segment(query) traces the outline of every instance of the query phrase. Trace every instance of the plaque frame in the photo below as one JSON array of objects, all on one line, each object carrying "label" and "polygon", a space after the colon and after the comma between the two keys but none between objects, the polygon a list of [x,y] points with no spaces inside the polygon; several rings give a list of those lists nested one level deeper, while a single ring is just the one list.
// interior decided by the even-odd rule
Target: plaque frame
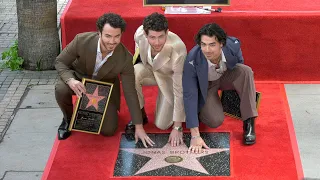
[{"label": "plaque frame", "polygon": [[198,6],[230,6],[230,0],[227,0],[227,3],[213,4],[215,3],[211,4],[192,4],[190,3],[186,4],[188,3],[184,4],[180,3],[164,4],[158,3],[160,4],[149,4],[148,5],[147,0],[143,0],[143,6],[159,6],[163,7],[168,6],[186,6],[184,7],[189,6],[189,7]]},{"label": "plaque frame", "polygon": [[[112,93],[113,87],[113,85],[115,84],[106,82],[94,80],[92,79],[84,78],[83,77],[82,82],[86,88],[86,83],[89,83],[96,84],[98,88],[98,86],[106,86],[110,87],[109,93],[108,96],[104,96],[107,97],[107,98],[104,110],[103,111],[101,119],[99,126],[99,128],[97,132],[83,130],[81,129],[77,129],[73,127],[76,121],[76,118],[78,114],[79,110],[79,107],[83,99],[83,96],[79,98],[77,98],[76,105],[74,108],[71,120],[69,127],[69,131],[76,131],[88,133],[93,134],[100,134],[101,129],[106,113],[106,112],[109,102]],[[86,112],[87,111],[81,110],[79,111],[82,111]],[[99,114],[98,112],[97,114]]]},{"label": "plaque frame", "polygon": [[[222,90],[219,96],[223,107],[224,107],[224,103],[222,99],[223,97],[221,96],[227,95],[225,94],[229,92],[233,93],[236,93],[238,95],[236,91],[237,90]],[[256,91],[256,105],[257,111],[259,110],[261,98],[262,94],[261,96],[261,92]],[[233,118],[237,119],[242,120],[242,117],[238,115],[234,114],[230,112],[226,112],[224,108],[223,110],[225,115],[230,117]]]}]

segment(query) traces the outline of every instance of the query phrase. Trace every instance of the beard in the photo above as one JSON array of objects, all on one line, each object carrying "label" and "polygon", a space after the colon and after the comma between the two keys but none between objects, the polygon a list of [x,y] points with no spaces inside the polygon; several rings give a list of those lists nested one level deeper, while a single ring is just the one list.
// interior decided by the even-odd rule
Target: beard
[{"label": "beard", "polygon": [[112,43],[106,43],[101,40],[100,41],[102,46],[103,46],[105,50],[109,51],[113,51],[116,47],[118,44],[116,43],[110,44]]}]

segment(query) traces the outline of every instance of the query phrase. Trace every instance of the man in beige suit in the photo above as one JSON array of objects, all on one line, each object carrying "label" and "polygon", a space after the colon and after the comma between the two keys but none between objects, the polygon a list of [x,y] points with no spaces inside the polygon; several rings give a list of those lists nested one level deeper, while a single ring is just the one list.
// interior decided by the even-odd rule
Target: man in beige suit
[{"label": "man in beige suit", "polygon": [[59,106],[63,113],[63,120],[58,130],[58,138],[61,140],[68,138],[70,134],[68,130],[69,123],[73,112],[72,97],[73,93],[80,97],[86,92],[84,85],[80,82],[82,78],[88,78],[106,82],[113,83],[114,87],[110,99],[103,124],[101,130],[101,134],[105,136],[110,136],[114,134],[117,128],[118,120],[118,116],[117,112],[120,107],[120,84],[118,76],[120,73],[121,77],[124,94],[130,111],[131,117],[136,128],[135,140],[141,139],[144,145],[153,145],[152,141],[145,132],[142,125],[142,115],[139,107],[139,103],[135,86],[135,81],[134,70],[132,62],[132,56],[121,42],[121,36],[125,29],[126,25],[125,21],[118,14],[109,13],[101,16],[96,23],[98,32],[90,32],[78,34],[73,40],[62,52],[57,58],[55,66],[58,72],[60,79],[56,85],[55,90],[56,99]]},{"label": "man in beige suit", "polygon": [[[136,54],[140,53],[138,58],[142,61],[134,65],[136,79],[135,80],[140,106],[145,124],[148,122],[144,107],[145,103],[142,91],[142,86],[149,86],[156,85],[159,87],[159,91],[155,116],[155,125],[159,128],[164,130],[169,128],[173,125],[169,140],[172,146],[176,146],[183,142],[182,137],[182,122],[185,122],[185,115],[183,102],[182,83],[182,78],[183,66],[187,53],[186,47],[182,40],[175,34],[168,30],[168,21],[162,14],[154,13],[145,18],[142,26],[138,28],[134,36],[136,47]],[[126,133],[134,133],[134,127],[131,121],[126,127]]]}]

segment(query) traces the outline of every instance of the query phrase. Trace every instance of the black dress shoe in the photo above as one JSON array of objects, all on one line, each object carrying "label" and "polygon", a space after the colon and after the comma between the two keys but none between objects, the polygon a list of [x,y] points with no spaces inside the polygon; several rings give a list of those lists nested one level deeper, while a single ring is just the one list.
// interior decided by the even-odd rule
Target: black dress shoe
[{"label": "black dress shoe", "polygon": [[66,120],[63,119],[63,120],[61,124],[58,129],[58,140],[64,140],[68,138],[71,134],[72,133],[68,130],[69,124]]},{"label": "black dress shoe", "polygon": [[[132,120],[126,125],[125,129],[125,133],[128,134],[126,135],[133,134],[135,133],[135,126],[132,121]],[[143,120],[143,125],[147,124],[148,123],[148,119],[144,108],[141,109]]]},{"label": "black dress shoe", "polygon": [[244,144],[246,145],[250,145],[255,144],[256,140],[255,127],[255,122],[254,124],[255,119],[254,118],[250,118],[246,120],[243,123],[243,130],[244,132],[243,136]]}]

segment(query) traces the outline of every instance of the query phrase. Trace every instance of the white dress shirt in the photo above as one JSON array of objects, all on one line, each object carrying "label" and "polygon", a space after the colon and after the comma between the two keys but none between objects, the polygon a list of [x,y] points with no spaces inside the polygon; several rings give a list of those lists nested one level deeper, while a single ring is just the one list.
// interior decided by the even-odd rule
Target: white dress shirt
[{"label": "white dress shirt", "polygon": [[93,76],[95,76],[99,73],[98,72],[102,66],[107,60],[108,58],[112,56],[113,52],[113,51],[108,54],[104,59],[102,59],[102,55],[100,47],[100,39],[99,37],[97,49],[96,61],[94,71]]}]

